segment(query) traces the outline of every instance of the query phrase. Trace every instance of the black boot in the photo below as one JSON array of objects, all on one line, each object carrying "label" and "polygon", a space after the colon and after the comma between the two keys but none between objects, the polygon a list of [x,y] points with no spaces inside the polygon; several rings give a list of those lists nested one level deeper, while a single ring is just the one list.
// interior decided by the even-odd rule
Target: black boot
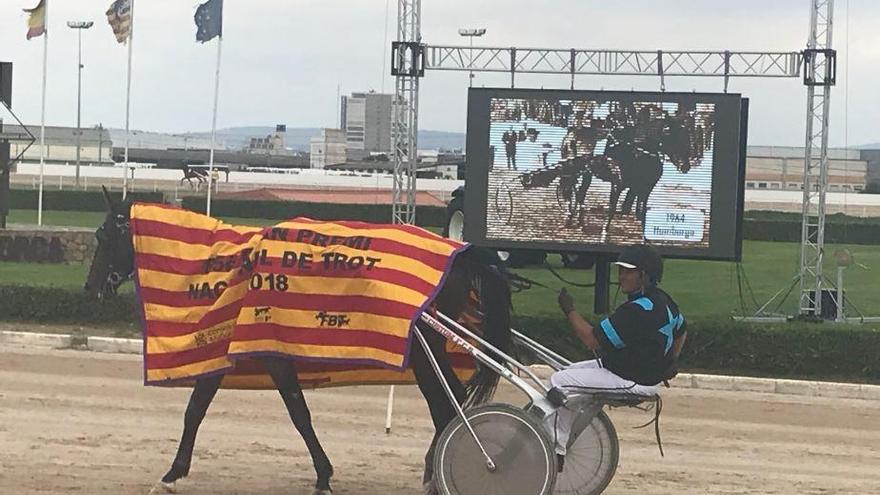
[{"label": "black boot", "polygon": [[557,458],[557,470],[560,474],[563,470],[565,461],[565,456],[562,454],[557,454],[559,453],[556,454]]}]

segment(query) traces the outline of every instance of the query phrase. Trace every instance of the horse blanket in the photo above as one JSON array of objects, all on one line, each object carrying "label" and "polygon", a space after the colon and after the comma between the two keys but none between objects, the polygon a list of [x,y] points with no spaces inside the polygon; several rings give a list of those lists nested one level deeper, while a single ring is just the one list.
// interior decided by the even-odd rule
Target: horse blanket
[{"label": "horse blanket", "polygon": [[[226,373],[222,387],[254,389],[275,388],[270,378],[253,355],[279,355],[293,358],[303,387],[380,383],[414,383],[412,373],[406,370],[410,345],[414,345],[410,328],[436,295],[455,257],[467,246],[414,226],[372,224],[350,221],[318,221],[300,217],[269,227],[232,226],[207,216],[165,205],[135,203],[131,209],[131,229],[135,254],[135,279],[141,306],[144,335],[144,377],[146,385],[190,385],[194,379],[216,373]],[[466,380],[474,371],[474,363],[470,356],[449,343],[446,350],[459,377]]]}]

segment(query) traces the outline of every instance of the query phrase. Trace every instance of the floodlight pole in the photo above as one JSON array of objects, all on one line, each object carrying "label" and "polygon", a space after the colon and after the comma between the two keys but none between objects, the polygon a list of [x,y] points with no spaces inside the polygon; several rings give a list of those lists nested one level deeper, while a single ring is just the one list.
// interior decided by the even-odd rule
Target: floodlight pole
[{"label": "floodlight pole", "polygon": [[[458,35],[469,38],[470,52],[470,56],[473,57],[474,52],[473,49],[473,41],[474,37],[481,37],[488,31],[484,28],[459,28]],[[474,76],[473,70],[469,70],[469,83],[468,87],[472,87]],[[469,66],[473,67],[473,58],[470,58],[469,61]]]},{"label": "floodlight pole", "polygon": [[76,30],[78,34],[78,66],[77,89],[77,138],[75,180],[75,187],[78,188],[80,184],[81,139],[82,135],[81,124],[81,85],[83,64],[82,63],[82,31],[90,28],[95,24],[91,21],[68,21],[67,26],[72,29]]}]

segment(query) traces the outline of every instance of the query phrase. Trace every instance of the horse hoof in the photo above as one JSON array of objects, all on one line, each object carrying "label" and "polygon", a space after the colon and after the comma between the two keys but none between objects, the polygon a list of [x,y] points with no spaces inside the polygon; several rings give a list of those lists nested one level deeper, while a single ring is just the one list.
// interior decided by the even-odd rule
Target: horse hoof
[{"label": "horse hoof", "polygon": [[317,489],[317,488],[313,490],[312,495],[332,495],[332,490],[328,488],[329,489]]},{"label": "horse hoof", "polygon": [[177,494],[176,486],[176,482],[167,483],[162,481],[158,481],[150,490],[149,495],[168,494]]}]

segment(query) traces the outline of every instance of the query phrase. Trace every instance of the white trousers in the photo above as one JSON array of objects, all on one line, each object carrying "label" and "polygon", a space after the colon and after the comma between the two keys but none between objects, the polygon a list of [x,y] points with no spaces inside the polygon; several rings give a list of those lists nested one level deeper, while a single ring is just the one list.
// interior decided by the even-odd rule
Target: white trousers
[{"label": "white trousers", "polygon": [[[625,379],[602,367],[600,361],[595,359],[571,364],[570,366],[551,375],[550,381],[551,387],[556,387],[569,394],[584,394],[604,392],[625,393],[649,396],[659,394],[660,385],[649,386],[641,385]],[[544,424],[551,437],[556,440],[556,453],[565,455],[572,425],[575,419],[578,407],[572,409],[564,406],[557,409],[557,413],[545,417]],[[578,406],[583,403],[578,400]]]}]

